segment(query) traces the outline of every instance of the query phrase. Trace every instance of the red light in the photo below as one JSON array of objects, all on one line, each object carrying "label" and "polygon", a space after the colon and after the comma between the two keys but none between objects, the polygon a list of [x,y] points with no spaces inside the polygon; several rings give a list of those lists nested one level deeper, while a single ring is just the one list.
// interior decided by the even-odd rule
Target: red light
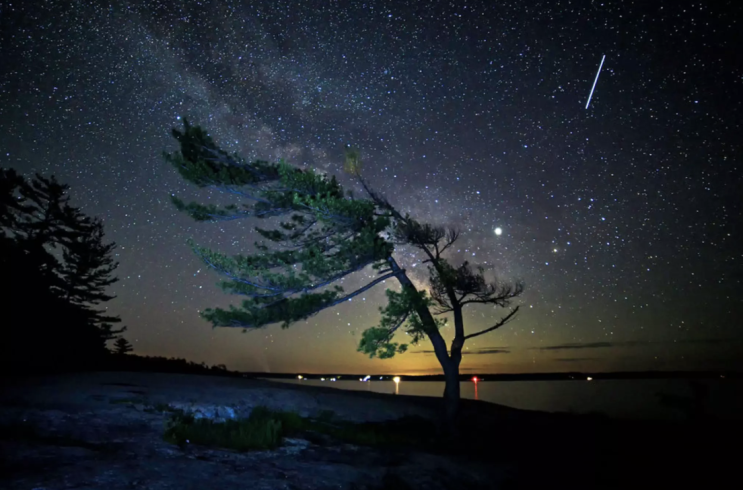
[{"label": "red light", "polygon": [[473,377],[472,380],[472,381],[476,383],[478,382],[478,378],[477,377]]}]

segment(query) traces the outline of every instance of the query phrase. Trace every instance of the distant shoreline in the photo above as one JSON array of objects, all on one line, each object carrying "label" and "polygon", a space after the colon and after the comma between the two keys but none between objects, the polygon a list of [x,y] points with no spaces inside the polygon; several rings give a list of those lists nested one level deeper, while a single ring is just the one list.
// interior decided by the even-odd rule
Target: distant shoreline
[{"label": "distant shoreline", "polygon": [[[350,380],[357,381],[370,376],[370,381],[391,381],[397,376],[402,381],[429,381],[440,382],[445,381],[443,374],[429,375],[383,374],[314,373],[306,372],[277,373],[263,372],[244,372],[228,369],[223,364],[211,366],[178,358],[167,358],[159,356],[144,356],[136,354],[118,355],[111,354],[99,359],[85,360],[75,365],[56,365],[31,362],[21,363],[9,363],[0,358],[0,381],[7,375],[29,375],[85,371],[121,371],[196,374],[233,377],[295,380],[299,377],[310,380]],[[472,382],[475,377],[479,381],[558,381],[613,380],[668,379],[695,380],[743,380],[743,371],[727,370],[709,371],[657,371],[587,372],[529,373],[512,374],[482,373],[459,374],[460,382]]]},{"label": "distant shoreline", "polygon": [[[473,381],[474,377],[479,381],[536,381],[575,380],[584,381],[589,378],[593,380],[646,379],[743,379],[743,372],[727,371],[649,371],[637,372],[632,371],[628,372],[607,372],[591,373],[585,372],[513,374],[463,374],[459,376],[460,382]],[[256,378],[275,379],[297,379],[318,380],[327,379],[359,381],[368,375],[348,374],[278,373],[241,372],[243,376]],[[380,375],[370,375],[370,381],[391,381],[396,376],[402,381],[446,381],[443,375]]]}]

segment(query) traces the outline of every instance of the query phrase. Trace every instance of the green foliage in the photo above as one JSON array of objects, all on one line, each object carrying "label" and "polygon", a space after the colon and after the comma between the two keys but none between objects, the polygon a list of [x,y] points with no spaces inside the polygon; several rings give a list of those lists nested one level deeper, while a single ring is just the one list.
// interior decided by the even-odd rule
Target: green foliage
[{"label": "green foliage", "polygon": [[343,288],[333,284],[347,275],[369,266],[381,268],[393,250],[393,245],[382,238],[381,233],[389,227],[389,217],[377,214],[374,203],[367,200],[353,200],[345,197],[342,188],[335,178],[295,168],[282,161],[272,165],[261,161],[249,163],[220,149],[201,128],[192,126],[185,120],[184,131],[174,130],[173,134],[181,145],[181,151],[165,156],[184,178],[201,187],[211,186],[256,202],[253,206],[187,204],[177,197],[171,197],[175,207],[198,221],[215,221],[248,217],[286,216],[275,228],[255,227],[264,242],[255,243],[257,254],[231,256],[190,243],[193,250],[206,264],[227,278],[218,284],[226,292],[247,297],[237,307],[204,309],[202,316],[215,326],[228,327],[258,328],[278,322],[285,328],[346,299]]},{"label": "green foliage", "polygon": [[181,151],[172,154],[164,153],[165,159],[174,166],[186,180],[202,187],[218,184],[227,185],[242,185],[259,183],[276,177],[278,173],[277,166],[264,161],[258,161],[248,166],[238,155],[231,155],[219,148],[212,139],[202,128],[190,125],[188,121],[184,120],[184,132],[173,129],[172,133],[181,145]]},{"label": "green foliage", "polygon": [[418,417],[405,417],[391,422],[373,423],[353,423],[337,419],[332,411],[324,411],[314,418],[301,416],[294,412],[273,410],[260,406],[254,408],[247,419],[230,420],[223,422],[216,422],[206,419],[195,419],[192,415],[179,411],[173,412],[167,422],[163,438],[168,442],[182,446],[186,444],[194,444],[243,451],[274,449],[280,446],[283,438],[302,435],[310,437],[312,433],[320,433],[342,442],[353,444],[374,446],[385,445],[424,446],[432,442],[436,432],[435,426],[426,420]]},{"label": "green foliage", "polygon": [[301,416],[298,413],[289,411],[277,411],[272,413],[274,413],[274,417],[278,419],[281,423],[282,433],[285,437],[295,435],[301,431],[307,430],[309,420]]},{"label": "green foliage", "polygon": [[[363,353],[368,354],[370,358],[378,357],[382,359],[392,358],[396,353],[404,353],[409,345],[392,342],[392,338],[400,327],[411,337],[411,344],[416,345],[428,332],[428,328],[420,318],[417,312],[420,307],[429,308],[432,302],[424,290],[420,292],[411,287],[404,287],[400,293],[388,289],[386,293],[388,300],[388,304],[379,310],[382,314],[380,325],[376,327],[372,327],[364,331],[357,350]],[[437,329],[446,325],[446,319],[435,319]]]},{"label": "green foliage", "polygon": [[394,342],[390,342],[394,334],[384,327],[370,327],[363,332],[357,351],[368,354],[370,358],[378,357],[381,359],[393,358],[396,353],[404,353],[407,349],[407,345]]},{"label": "green foliage", "polygon": [[251,215],[251,210],[247,205],[241,210],[234,204],[220,207],[215,205],[204,205],[193,202],[187,204],[175,196],[171,196],[171,201],[179,211],[184,212],[197,221],[216,221],[236,219],[245,215]]},{"label": "green foliage", "polygon": [[345,151],[345,161],[344,170],[348,173],[355,176],[360,174],[362,167],[361,157],[359,149],[350,145]]},{"label": "green foliage", "polygon": [[332,410],[330,410],[324,409],[326,410],[321,410],[316,417],[320,422],[330,423],[331,422],[337,417],[336,413]]},{"label": "green foliage", "polygon": [[335,286],[334,290],[326,291],[319,293],[307,293],[297,298],[278,301],[265,307],[259,306],[261,301],[249,300],[243,301],[241,309],[231,305],[227,310],[219,308],[214,309],[208,308],[201,315],[215,326],[242,326],[256,328],[272,323],[281,322],[282,328],[287,328],[294,322],[306,319],[317,311],[323,309],[336,301],[342,288]]},{"label": "green foliage", "polygon": [[216,423],[207,419],[195,419],[191,414],[176,413],[167,421],[164,436],[164,440],[181,446],[187,443],[218,447],[240,451],[273,449],[280,445],[282,434],[282,420],[267,409],[255,408],[246,420],[231,420],[221,423]]},{"label": "green foliage", "polygon": [[331,425],[319,423],[311,425],[313,429],[349,444],[372,446],[398,446],[427,447],[435,440],[436,428],[432,423],[422,418],[410,416],[387,422],[359,423],[351,423],[343,421],[338,421]]}]

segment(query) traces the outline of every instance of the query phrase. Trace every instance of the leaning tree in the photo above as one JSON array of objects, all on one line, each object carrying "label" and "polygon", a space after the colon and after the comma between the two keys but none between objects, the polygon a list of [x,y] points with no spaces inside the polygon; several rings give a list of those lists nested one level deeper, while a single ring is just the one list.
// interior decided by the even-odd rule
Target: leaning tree
[{"label": "leaning tree", "polygon": [[[523,291],[522,284],[486,280],[482,267],[473,267],[467,262],[454,266],[443,256],[459,237],[457,230],[421,223],[399,211],[361,177],[358,151],[346,151],[346,169],[357,177],[367,194],[365,199],[355,199],[350,191],[345,194],[336,179],[288,165],[282,160],[275,164],[260,160],[249,162],[220,148],[203,129],[184,120],[184,130],[173,129],[172,134],[180,145],[180,151],[164,154],[165,159],[174,166],[183,178],[201,188],[215,188],[240,201],[224,205],[188,203],[172,195],[174,206],[198,221],[220,222],[244,218],[258,218],[267,224],[254,228],[263,240],[256,241],[250,253],[231,256],[188,242],[195,253],[210,267],[226,278],[219,283],[224,291],[246,297],[239,306],[203,310],[201,315],[215,326],[254,329],[281,322],[283,328],[350,299],[388,279],[396,279],[401,287],[399,291],[387,289],[388,304],[382,308],[380,324],[364,331],[357,349],[371,357],[387,358],[406,351],[407,344],[393,341],[397,331],[405,331],[414,345],[428,336],[445,376],[445,419],[451,423],[456,419],[460,398],[459,369],[464,341],[498,329],[512,319],[518,310],[518,305],[488,328],[465,335],[463,307],[470,304],[482,304],[509,309],[513,299]],[[396,247],[411,246],[422,252],[429,267],[429,291],[418,289],[394,257]],[[370,266],[379,276],[352,292],[345,292],[337,281]],[[454,338],[448,349],[440,330],[446,323],[446,313],[454,317]]]}]

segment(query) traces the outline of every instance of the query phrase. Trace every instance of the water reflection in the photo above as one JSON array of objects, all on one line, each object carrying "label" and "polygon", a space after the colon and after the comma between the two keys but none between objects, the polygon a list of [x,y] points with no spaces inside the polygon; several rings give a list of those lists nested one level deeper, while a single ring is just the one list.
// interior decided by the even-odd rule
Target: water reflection
[{"label": "water reflection", "polygon": [[[658,393],[680,397],[691,399],[698,398],[689,387],[689,380],[677,379],[619,380],[599,380],[595,378],[588,383],[585,376],[576,376],[574,380],[546,381],[493,381],[480,377],[476,383],[472,378],[461,383],[461,397],[529,410],[593,413],[600,412],[613,417],[677,420],[688,418],[688,413],[672,402],[670,396],[659,396]],[[418,381],[406,380],[405,387],[386,376],[381,380],[369,378],[364,384],[357,378],[352,380],[339,379],[335,384],[305,377],[301,379],[276,379],[272,381],[368,391],[383,394],[397,394],[440,398],[446,386],[443,381]],[[703,400],[706,414],[727,420],[740,420],[743,413],[743,381],[729,378],[700,381],[705,385],[709,385],[709,395]]]}]

